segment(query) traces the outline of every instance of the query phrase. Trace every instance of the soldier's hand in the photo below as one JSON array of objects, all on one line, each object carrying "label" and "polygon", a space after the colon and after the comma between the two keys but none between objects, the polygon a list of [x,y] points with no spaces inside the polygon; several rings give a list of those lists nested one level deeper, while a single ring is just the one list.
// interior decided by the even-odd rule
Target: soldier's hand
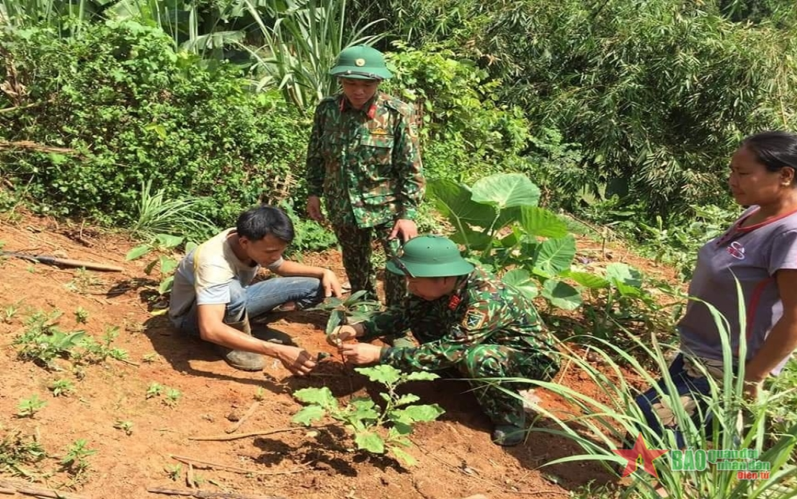
[{"label": "soldier's hand", "polygon": [[334,328],[332,332],[328,335],[327,339],[330,344],[334,346],[340,347],[344,341],[350,340],[362,335],[363,330],[361,324],[357,324],[353,325],[345,325]]},{"label": "soldier's hand", "polygon": [[339,348],[346,361],[356,365],[374,364],[378,362],[381,356],[382,347],[364,343],[350,343],[341,345]]},{"label": "soldier's hand", "polygon": [[317,196],[309,196],[307,204],[307,212],[311,219],[317,222],[321,223],[324,221],[324,217],[321,208],[320,198]]},{"label": "soldier's hand", "polygon": [[406,219],[398,219],[395,223],[391,233],[388,239],[400,238],[403,243],[417,236],[417,227],[414,221]]},{"label": "soldier's hand", "polygon": [[276,357],[290,372],[298,376],[302,376],[308,373],[315,367],[316,363],[308,352],[302,348],[291,346],[285,346],[278,351]]}]

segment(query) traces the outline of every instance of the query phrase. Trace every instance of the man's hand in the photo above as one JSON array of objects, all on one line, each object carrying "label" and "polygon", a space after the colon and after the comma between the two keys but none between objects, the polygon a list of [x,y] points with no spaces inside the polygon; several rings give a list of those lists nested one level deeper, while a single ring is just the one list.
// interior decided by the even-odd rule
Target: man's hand
[{"label": "man's hand", "polygon": [[343,342],[349,340],[354,339],[364,334],[364,328],[360,323],[352,325],[345,325],[334,328],[332,332],[328,335],[327,339],[330,344],[334,346],[340,347]]},{"label": "man's hand", "polygon": [[321,208],[320,198],[317,196],[309,196],[307,203],[307,212],[311,219],[319,223],[324,222],[324,217]]},{"label": "man's hand", "polygon": [[759,393],[762,382],[753,380],[745,380],[744,385],[743,394],[745,399],[750,402],[757,402]]},{"label": "man's hand", "polygon": [[324,294],[325,298],[332,296],[341,297],[343,293],[341,284],[338,279],[336,275],[331,270],[327,269],[324,272],[321,282],[324,290]]},{"label": "man's hand", "polygon": [[414,221],[406,219],[398,219],[395,223],[391,233],[388,239],[400,238],[402,242],[406,242],[411,239],[417,236],[417,227]]},{"label": "man's hand", "polygon": [[373,364],[378,362],[381,356],[381,347],[364,343],[351,343],[349,344],[342,344],[339,348],[346,361],[356,365],[360,365]]},{"label": "man's hand", "polygon": [[315,367],[316,363],[307,351],[301,348],[292,346],[283,346],[277,353],[276,358],[292,373],[299,376],[302,376],[308,373]]}]

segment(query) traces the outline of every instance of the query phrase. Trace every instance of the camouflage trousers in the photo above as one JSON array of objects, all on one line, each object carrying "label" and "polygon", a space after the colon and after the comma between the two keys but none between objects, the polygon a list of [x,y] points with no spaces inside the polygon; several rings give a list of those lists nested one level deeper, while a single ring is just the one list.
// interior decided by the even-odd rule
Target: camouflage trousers
[{"label": "camouflage trousers", "polygon": [[[533,388],[533,386],[525,383],[497,382],[497,378],[523,378],[547,381],[553,378],[559,370],[558,362],[539,351],[522,351],[499,345],[482,345],[474,346],[468,349],[462,359],[457,365],[457,369],[462,376],[469,379],[477,400],[485,413],[497,425],[511,424],[524,427],[525,416],[522,399],[505,392],[498,386],[515,393],[521,389]],[[480,381],[479,378],[489,378],[489,381]]]},{"label": "camouflage trousers", "polygon": [[[371,262],[372,248],[372,243],[376,238],[381,244],[386,254],[390,256],[389,236],[392,229],[392,224],[383,224],[375,227],[361,228],[348,225],[333,224],[333,229],[342,250],[343,263],[353,292],[361,290],[367,290],[373,299],[377,299],[376,286],[376,273]],[[406,295],[406,283],[404,277],[385,270],[385,293],[387,306],[400,306]]]}]

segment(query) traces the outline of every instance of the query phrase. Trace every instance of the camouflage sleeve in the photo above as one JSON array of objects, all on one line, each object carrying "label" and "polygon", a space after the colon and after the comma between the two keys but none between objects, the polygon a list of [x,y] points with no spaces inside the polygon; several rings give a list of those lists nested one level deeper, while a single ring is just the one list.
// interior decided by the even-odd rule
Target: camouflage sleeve
[{"label": "camouflage sleeve", "polygon": [[402,308],[392,307],[384,311],[374,315],[362,323],[365,329],[365,334],[360,338],[363,340],[368,340],[387,335],[400,335],[406,331],[409,327],[409,322],[407,319],[407,315]]},{"label": "camouflage sleeve", "polygon": [[441,339],[423,344],[415,348],[383,348],[379,363],[387,364],[405,371],[429,371],[442,370],[456,365],[462,358],[470,347],[481,343],[491,336],[494,331],[500,327],[500,320],[498,314],[491,314],[487,302],[477,302],[468,309],[462,322],[451,327]]},{"label": "camouflage sleeve", "polygon": [[321,143],[322,125],[323,114],[321,110],[322,106],[320,103],[315,112],[312,129],[308,144],[306,162],[306,180],[309,196],[323,196],[323,184],[325,172],[324,162]]},{"label": "camouflage sleeve", "polygon": [[422,170],[422,164],[417,129],[414,121],[414,113],[402,114],[400,112],[395,134],[396,140],[392,161],[398,178],[398,193],[399,209],[398,218],[413,220],[417,217],[417,210],[422,200],[425,187],[425,181]]}]

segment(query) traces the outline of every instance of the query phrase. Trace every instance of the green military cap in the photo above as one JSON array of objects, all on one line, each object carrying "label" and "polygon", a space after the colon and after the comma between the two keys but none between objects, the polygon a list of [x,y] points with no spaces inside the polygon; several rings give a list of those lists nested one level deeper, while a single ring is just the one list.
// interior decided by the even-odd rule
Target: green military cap
[{"label": "green military cap", "polygon": [[355,45],[347,48],[341,51],[337,58],[335,65],[330,71],[330,75],[345,78],[372,80],[383,80],[391,78],[392,74],[386,67],[383,54],[379,51],[371,47],[363,45]]},{"label": "green military cap", "polygon": [[463,259],[455,243],[449,239],[442,236],[427,235],[414,238],[404,244],[403,249],[403,254],[388,261],[387,269],[396,274],[407,275],[411,277],[439,277],[458,276],[468,274],[474,269],[474,265]]}]

